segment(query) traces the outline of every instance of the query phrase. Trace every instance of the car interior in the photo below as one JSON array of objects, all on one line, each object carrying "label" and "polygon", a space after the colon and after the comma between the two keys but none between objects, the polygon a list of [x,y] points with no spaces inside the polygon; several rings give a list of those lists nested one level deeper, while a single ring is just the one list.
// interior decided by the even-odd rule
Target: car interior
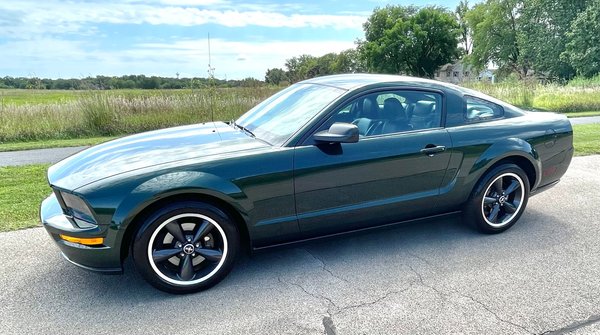
[{"label": "car interior", "polygon": [[439,127],[441,118],[440,99],[437,95],[423,92],[410,92],[388,92],[371,94],[358,99],[339,112],[335,118],[335,122],[345,122],[357,125],[360,136],[372,136]]}]

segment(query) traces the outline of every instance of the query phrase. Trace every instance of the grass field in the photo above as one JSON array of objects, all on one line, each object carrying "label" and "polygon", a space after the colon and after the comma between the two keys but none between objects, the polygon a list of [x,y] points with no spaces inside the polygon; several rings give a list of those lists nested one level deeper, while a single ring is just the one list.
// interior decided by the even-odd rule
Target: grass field
[{"label": "grass field", "polygon": [[597,116],[600,112],[600,84],[595,83],[585,86],[570,85],[562,86],[554,84],[543,85],[539,84],[530,84],[523,82],[507,82],[496,84],[481,82],[468,84],[466,86],[482,92],[525,109],[557,112],[564,113],[592,112]]},{"label": "grass field", "polygon": [[22,92],[16,93],[12,90],[5,95],[4,102],[0,106],[0,144],[7,143],[112,136],[122,135],[178,125],[196,123],[209,120],[230,120],[242,114],[279,89],[270,87],[187,90],[119,90],[86,92],[58,91],[37,91],[31,92],[32,103],[23,103]]},{"label": "grass field", "polygon": [[13,230],[31,227],[39,225],[38,213],[40,204],[43,199],[50,194],[51,190],[47,184],[46,177],[46,171],[49,165],[28,165],[30,166],[7,167],[0,167],[0,179],[2,182],[2,187],[0,187],[0,232]]},{"label": "grass field", "polygon": [[[251,88],[212,88],[172,90],[122,90],[88,91],[16,90],[0,90],[0,150],[12,150],[66,145],[95,144],[99,138],[117,136],[176,125],[196,123],[209,120],[229,120],[237,117],[280,89],[276,87],[255,87]],[[570,117],[600,115],[600,80],[576,80],[566,86],[531,84],[524,82],[506,82],[495,84],[479,82],[465,85],[527,109],[550,111],[565,113]]]},{"label": "grass field", "polygon": [[583,125],[574,125],[574,139],[575,155],[579,156],[596,154],[600,154],[600,124],[587,124]]}]

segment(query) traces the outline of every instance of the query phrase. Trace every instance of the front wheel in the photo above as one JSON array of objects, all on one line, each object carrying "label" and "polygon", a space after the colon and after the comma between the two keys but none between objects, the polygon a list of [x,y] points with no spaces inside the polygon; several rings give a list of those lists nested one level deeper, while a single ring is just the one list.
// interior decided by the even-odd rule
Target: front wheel
[{"label": "front wheel", "polygon": [[525,172],[519,166],[512,164],[504,164],[495,168],[488,172],[475,188],[466,205],[464,213],[467,221],[475,225],[478,230],[484,233],[499,233],[508,229],[517,222],[524,211],[528,201],[530,188],[529,181]]},{"label": "front wheel", "polygon": [[227,214],[218,208],[209,204],[197,202],[178,202],[166,206],[156,212],[147,219],[138,231],[133,243],[133,257],[136,268],[147,281],[158,289],[171,293],[189,293],[207,289],[222,280],[232,268],[239,249],[239,234],[236,226]]}]

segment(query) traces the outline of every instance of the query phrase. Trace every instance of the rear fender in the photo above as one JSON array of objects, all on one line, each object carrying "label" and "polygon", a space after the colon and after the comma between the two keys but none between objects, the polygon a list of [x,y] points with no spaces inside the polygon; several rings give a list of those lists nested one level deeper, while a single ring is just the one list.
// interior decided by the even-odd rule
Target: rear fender
[{"label": "rear fender", "polygon": [[513,157],[521,157],[527,159],[535,169],[535,183],[531,189],[536,189],[540,182],[540,178],[539,178],[542,168],[541,161],[538,154],[531,144],[519,138],[507,138],[494,143],[484,152],[479,157],[473,165],[468,175],[468,183],[473,184],[473,185],[482,177],[484,173],[501,160]]}]

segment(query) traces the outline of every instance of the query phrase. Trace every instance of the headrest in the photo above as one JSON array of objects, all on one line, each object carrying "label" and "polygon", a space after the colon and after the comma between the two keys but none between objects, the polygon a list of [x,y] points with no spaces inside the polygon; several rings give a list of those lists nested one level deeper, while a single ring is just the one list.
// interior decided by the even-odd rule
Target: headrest
[{"label": "headrest", "polygon": [[415,106],[413,110],[413,115],[424,117],[422,116],[428,116],[431,114],[435,107],[435,102],[429,101],[418,101],[415,105]]}]

